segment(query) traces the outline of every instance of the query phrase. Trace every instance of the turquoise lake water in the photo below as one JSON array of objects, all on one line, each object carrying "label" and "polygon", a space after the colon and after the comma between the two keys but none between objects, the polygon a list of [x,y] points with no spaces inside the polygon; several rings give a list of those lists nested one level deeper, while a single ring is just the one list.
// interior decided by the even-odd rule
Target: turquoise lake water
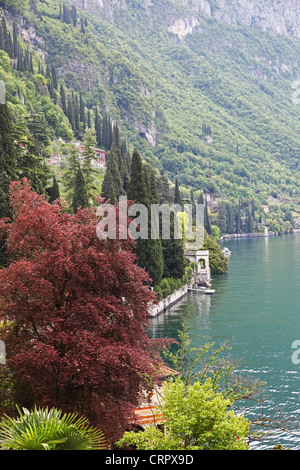
[{"label": "turquoise lake water", "polygon": [[[184,317],[186,318],[192,345],[199,346],[212,341],[216,347],[228,341],[231,358],[241,361],[237,370],[247,377],[258,378],[266,383],[265,390],[266,399],[263,405],[263,413],[274,418],[282,414],[288,425],[290,433],[280,430],[270,431],[263,441],[252,443],[252,449],[272,449],[274,445],[281,444],[292,449],[300,449],[300,362],[300,354],[300,233],[272,238],[258,238],[228,241],[226,245],[232,252],[229,262],[228,273],[214,277],[212,287],[216,292],[213,296],[189,292],[186,297],[166,312],[150,321],[149,336],[177,338]],[[260,413],[262,405],[254,402],[244,403],[242,409],[249,418]],[[294,341],[299,341],[297,346]]]}]

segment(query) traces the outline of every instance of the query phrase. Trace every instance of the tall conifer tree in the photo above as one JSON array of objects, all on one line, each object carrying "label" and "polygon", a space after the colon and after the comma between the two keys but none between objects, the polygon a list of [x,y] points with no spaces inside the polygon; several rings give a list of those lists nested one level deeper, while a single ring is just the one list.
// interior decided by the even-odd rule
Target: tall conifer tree
[{"label": "tall conifer tree", "polygon": [[[16,157],[16,153],[14,143],[14,129],[11,115],[7,106],[7,104],[0,104],[0,218],[5,217],[11,217],[11,211],[9,205],[9,187],[12,181],[17,178]],[[5,239],[4,237],[0,236],[0,266],[3,266],[6,262],[6,256],[4,247]]]},{"label": "tall conifer tree", "polygon": [[97,143],[98,147],[100,148],[102,147],[102,143],[101,126],[100,118],[99,114],[98,109],[96,106],[95,113],[95,128]]},{"label": "tall conifer tree", "polygon": [[[143,267],[149,274],[154,286],[161,281],[163,270],[163,261],[160,240],[152,240],[150,236],[151,234],[151,226],[149,223],[148,228],[148,238],[146,239],[138,238],[135,250],[137,257],[139,266]],[[134,149],[132,157],[130,181],[129,189],[127,194],[128,200],[136,201],[136,203],[144,205],[148,212],[148,221],[151,213],[151,206],[152,196],[150,192],[150,185],[144,169],[141,157],[137,149]]]},{"label": "tall conifer tree", "polygon": [[117,147],[113,146],[112,145],[111,149],[107,155],[106,171],[102,187],[101,196],[107,199],[111,199],[112,193],[117,200],[120,196],[125,194],[123,187],[123,182],[120,174],[118,160],[118,151]]},{"label": "tall conifer tree", "polygon": [[51,203],[60,198],[60,193],[59,186],[56,179],[56,177],[54,174],[53,179],[52,185],[47,191],[49,199],[49,203],[50,201]]},{"label": "tall conifer tree", "polygon": [[63,182],[65,190],[67,194],[66,198],[69,204],[71,204],[73,200],[74,192],[76,177],[77,173],[80,168],[80,162],[78,150],[71,144],[66,146],[64,150],[66,155],[66,167],[63,176]]},{"label": "tall conifer tree", "polygon": [[211,235],[211,225],[210,218],[208,212],[208,206],[207,201],[205,198],[204,209],[204,227],[208,234]]},{"label": "tall conifer tree", "polygon": [[180,189],[178,181],[178,180],[176,177],[175,184],[175,193],[174,200],[175,204],[179,204],[182,208],[182,198]]},{"label": "tall conifer tree", "polygon": [[61,102],[61,106],[63,110],[65,115],[67,115],[67,106],[66,95],[65,88],[63,84],[61,84],[60,90]]},{"label": "tall conifer tree", "polygon": [[83,147],[84,147],[83,154],[83,160],[82,171],[84,176],[86,187],[87,193],[89,197],[92,197],[92,193],[94,189],[94,180],[95,170],[92,164],[96,157],[95,151],[96,143],[96,137],[94,131],[88,129],[85,133]]},{"label": "tall conifer tree", "polygon": [[236,233],[240,233],[241,229],[241,202],[239,199],[239,202],[236,214]]},{"label": "tall conifer tree", "polygon": [[85,130],[86,124],[85,108],[83,98],[81,92],[80,93],[79,97],[80,109],[80,122],[83,123],[83,127]]},{"label": "tall conifer tree", "polygon": [[76,213],[78,208],[80,207],[83,209],[88,207],[89,205],[89,199],[84,177],[82,172],[81,169],[78,169],[76,176],[72,206],[73,212]]},{"label": "tall conifer tree", "polygon": [[[153,285],[157,285],[162,279],[164,271],[164,258],[162,246],[162,242],[159,229],[159,216],[156,218],[151,218],[151,225],[149,228],[149,238],[150,258],[148,264],[149,273],[153,281]],[[157,189],[156,179],[155,174],[152,168],[150,175],[149,185],[150,199],[151,204],[155,204],[159,205],[159,199]],[[152,228],[156,229],[159,237],[156,239],[151,239],[151,230]],[[151,217],[151,209],[150,211],[149,217]]]},{"label": "tall conifer tree", "polygon": [[17,26],[15,22],[13,22],[13,46],[14,58],[17,58],[18,54],[18,37]]}]

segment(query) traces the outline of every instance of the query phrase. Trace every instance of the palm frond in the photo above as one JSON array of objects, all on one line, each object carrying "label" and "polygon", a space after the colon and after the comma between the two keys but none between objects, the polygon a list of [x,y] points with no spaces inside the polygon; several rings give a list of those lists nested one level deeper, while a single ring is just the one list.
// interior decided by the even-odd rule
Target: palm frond
[{"label": "palm frond", "polygon": [[87,419],[75,413],[67,413],[63,414],[62,411],[55,408],[36,408],[32,411],[22,407],[22,411],[18,408],[19,414],[19,418],[13,418],[5,415],[0,422],[0,448],[14,450],[102,450],[106,448],[106,442],[105,437],[101,430],[95,427],[91,427]]}]

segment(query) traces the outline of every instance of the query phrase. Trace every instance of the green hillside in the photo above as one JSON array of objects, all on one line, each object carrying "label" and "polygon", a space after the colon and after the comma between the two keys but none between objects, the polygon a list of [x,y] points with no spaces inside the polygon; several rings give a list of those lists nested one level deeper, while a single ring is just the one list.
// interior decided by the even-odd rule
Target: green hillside
[{"label": "green hillside", "polygon": [[[96,11],[80,10],[81,2],[74,0],[77,9],[75,21],[63,15],[71,10],[71,2],[65,10],[62,2],[51,0],[32,0],[29,8],[17,13],[10,8],[10,14],[16,18],[20,32],[32,49],[45,56],[46,64],[54,63],[60,80],[68,87],[82,94],[86,108],[93,110],[98,107],[102,116],[105,110],[120,126],[122,134],[130,146],[137,146],[144,158],[148,158],[173,181],[177,177],[182,187],[211,194],[237,202],[239,198],[254,199],[261,204],[267,204],[271,201],[288,203],[295,212],[298,208],[298,188],[300,145],[299,107],[292,102],[292,84],[299,75],[299,41],[244,26],[231,26],[195,11],[182,2],[173,0],[157,0],[155,4],[140,0],[117,2],[104,2],[107,9],[98,7]],[[18,87],[23,87],[31,103],[30,84],[14,78],[8,94],[15,107],[20,107]],[[178,20],[192,17],[195,25],[192,32],[181,38],[169,29]],[[63,120],[63,126],[54,121],[50,126],[56,138],[67,138],[68,126]],[[3,64],[5,78],[5,60]]]}]

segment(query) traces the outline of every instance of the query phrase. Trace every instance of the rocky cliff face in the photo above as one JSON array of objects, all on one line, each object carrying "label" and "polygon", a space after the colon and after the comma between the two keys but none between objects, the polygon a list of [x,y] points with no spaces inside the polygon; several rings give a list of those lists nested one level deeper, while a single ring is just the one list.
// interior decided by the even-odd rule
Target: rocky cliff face
[{"label": "rocky cliff face", "polygon": [[[178,4],[185,5],[198,13],[214,17],[231,25],[237,25],[241,24],[273,33],[294,38],[300,38],[300,4],[299,0],[277,0],[279,1],[270,0],[178,0]],[[115,9],[124,9],[132,3],[126,0],[70,0],[78,7],[96,15],[102,14],[113,21],[114,13]],[[170,31],[174,32],[179,38],[183,38],[187,34],[191,33],[197,25],[195,18],[191,17],[184,17],[171,24]],[[155,0],[140,0],[144,7],[146,12],[151,14],[151,10],[155,10]],[[176,9],[176,1],[172,5],[172,10]]]},{"label": "rocky cliff face", "polygon": [[115,9],[121,9],[126,7],[126,0],[70,0],[78,8],[89,12],[96,16],[101,15],[105,16],[113,22],[113,14]]},{"label": "rocky cliff face", "polygon": [[264,31],[268,31],[272,33],[295,38],[300,38],[300,4],[299,0],[280,0],[278,1],[268,0],[184,0],[182,2],[192,7],[195,11],[204,13],[205,15],[212,16],[231,25],[236,25],[243,24],[255,28],[259,28]]}]

